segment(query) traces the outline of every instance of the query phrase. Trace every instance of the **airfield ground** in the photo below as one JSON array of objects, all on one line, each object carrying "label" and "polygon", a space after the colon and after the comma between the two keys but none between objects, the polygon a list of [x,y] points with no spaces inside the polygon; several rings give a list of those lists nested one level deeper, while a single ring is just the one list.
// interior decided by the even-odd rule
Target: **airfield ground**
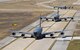
[{"label": "airfield ground", "polygon": [[[2,2],[2,3],[0,3],[0,9],[45,9],[44,7],[36,6],[36,3],[42,2],[46,0],[25,0],[24,2],[23,0],[16,0],[16,1],[15,0],[12,0],[11,2],[5,2],[5,3]],[[46,9],[47,9],[47,8]]]},{"label": "airfield ground", "polygon": [[80,40],[75,40],[71,41],[67,49],[68,50],[80,50]]}]

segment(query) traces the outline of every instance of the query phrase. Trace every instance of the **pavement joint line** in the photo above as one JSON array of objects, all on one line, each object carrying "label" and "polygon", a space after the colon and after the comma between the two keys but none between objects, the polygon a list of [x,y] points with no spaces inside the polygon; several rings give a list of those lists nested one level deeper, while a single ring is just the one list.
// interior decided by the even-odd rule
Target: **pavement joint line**
[{"label": "pavement joint line", "polygon": [[37,40],[33,40],[27,47],[22,50],[26,50],[30,45],[36,41]]},{"label": "pavement joint line", "polygon": [[55,40],[51,45],[48,50],[51,50],[54,45],[55,44],[57,40]]},{"label": "pavement joint line", "polygon": [[9,43],[3,47],[1,48],[0,49],[1,50],[10,44],[18,39],[18,38],[14,40]]},{"label": "pavement joint line", "polygon": [[[54,41],[48,50],[51,50],[52,47],[53,47],[53,45],[55,44],[57,40]],[[36,40],[35,40],[22,50],[26,50],[31,44],[34,43]],[[51,26],[43,32],[45,32],[50,28],[57,22],[53,23]],[[63,15],[64,16],[68,11]],[[70,10],[69,10],[70,11]]]},{"label": "pavement joint line", "polygon": [[[64,31],[68,25],[72,20],[71,18],[68,23],[63,30]],[[74,16],[76,13],[76,11],[73,16],[74,18]]]}]

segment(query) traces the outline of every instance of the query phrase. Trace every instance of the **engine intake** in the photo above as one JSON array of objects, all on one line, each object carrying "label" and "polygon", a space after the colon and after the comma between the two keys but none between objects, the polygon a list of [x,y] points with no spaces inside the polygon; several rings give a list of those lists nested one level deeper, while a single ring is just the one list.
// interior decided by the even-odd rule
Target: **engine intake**
[{"label": "engine intake", "polygon": [[54,34],[50,34],[51,38],[53,35]]},{"label": "engine intake", "polygon": [[12,35],[16,35],[16,33],[12,33]]},{"label": "engine intake", "polygon": [[64,32],[61,32],[61,35],[64,35]]},{"label": "engine intake", "polygon": [[26,36],[24,35],[26,34],[21,34],[22,37]]}]

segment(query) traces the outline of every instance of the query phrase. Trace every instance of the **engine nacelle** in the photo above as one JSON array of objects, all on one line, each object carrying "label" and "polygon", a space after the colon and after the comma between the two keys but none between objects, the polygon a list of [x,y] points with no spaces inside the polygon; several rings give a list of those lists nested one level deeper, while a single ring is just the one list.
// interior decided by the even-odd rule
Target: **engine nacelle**
[{"label": "engine nacelle", "polygon": [[26,36],[24,35],[26,34],[21,34],[22,37]]},{"label": "engine nacelle", "polygon": [[64,35],[64,32],[61,32],[61,35]]},{"label": "engine nacelle", "polygon": [[64,18],[65,21],[68,21],[66,20],[68,19]]},{"label": "engine nacelle", "polygon": [[12,35],[16,35],[17,34],[13,32]]},{"label": "engine nacelle", "polygon": [[46,20],[48,20],[47,17]]},{"label": "engine nacelle", "polygon": [[51,38],[53,35],[54,34],[50,34]]},{"label": "engine nacelle", "polygon": [[42,19],[41,17],[40,19]]},{"label": "engine nacelle", "polygon": [[74,17],[70,18],[73,19],[73,18]]}]

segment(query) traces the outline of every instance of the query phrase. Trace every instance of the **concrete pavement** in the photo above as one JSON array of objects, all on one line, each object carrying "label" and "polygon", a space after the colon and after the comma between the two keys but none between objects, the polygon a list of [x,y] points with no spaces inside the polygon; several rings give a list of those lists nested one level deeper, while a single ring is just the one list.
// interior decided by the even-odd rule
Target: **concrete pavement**
[{"label": "concrete pavement", "polygon": [[[7,45],[11,42],[15,40],[15,38],[13,37],[6,37],[6,38],[0,41],[0,47],[1,45],[0,49],[1,48]],[[37,20],[37,21],[33,23],[28,26],[27,26],[20,30],[21,31],[27,32],[31,30],[33,30],[31,29],[36,27],[34,26],[37,26],[39,22],[39,20]],[[65,10],[61,10],[60,13],[61,11],[60,15],[62,12],[62,15],[66,13],[66,12],[70,10],[63,11]],[[52,17],[52,16],[54,13],[50,14],[46,17]],[[37,23],[37,24],[36,25],[36,23]],[[20,36],[20,35],[19,34],[19,36]],[[7,41],[7,39],[8,39],[8,40]]]},{"label": "concrete pavement", "polygon": [[25,30],[23,29],[25,31],[26,31],[26,27]]}]

